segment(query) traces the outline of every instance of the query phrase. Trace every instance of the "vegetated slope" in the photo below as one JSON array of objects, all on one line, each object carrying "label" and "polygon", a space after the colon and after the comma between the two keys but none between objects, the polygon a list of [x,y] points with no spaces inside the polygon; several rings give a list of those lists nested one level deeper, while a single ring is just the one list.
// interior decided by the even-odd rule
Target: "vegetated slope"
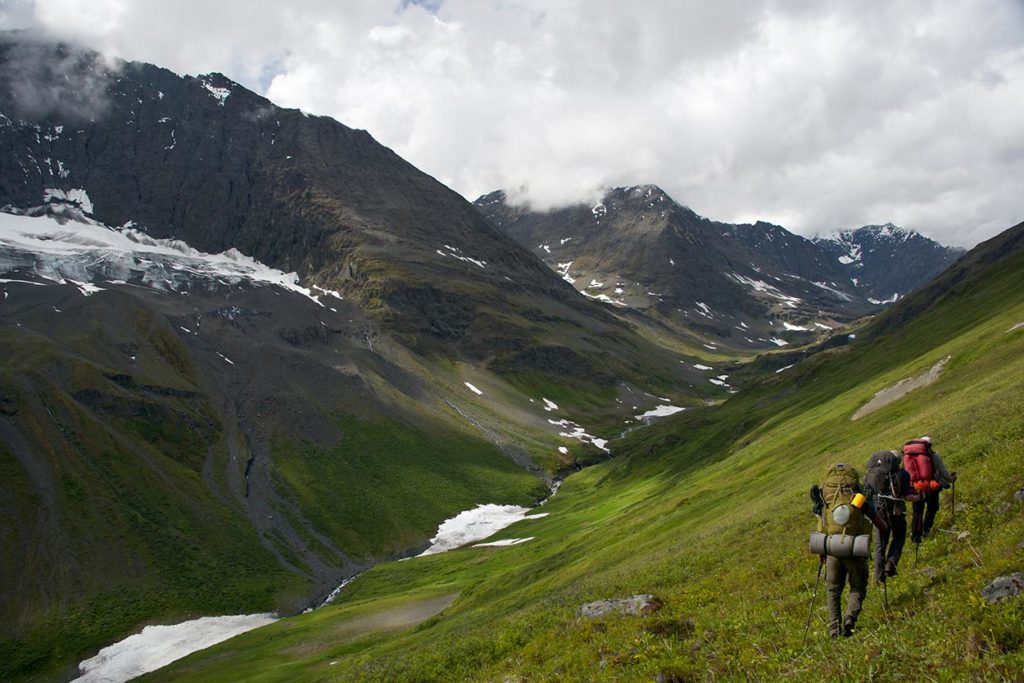
[{"label": "vegetated slope", "polygon": [[894,300],[933,278],[963,251],[947,249],[921,236],[892,226],[847,231],[836,237],[812,241],[765,222],[737,225],[708,220],[676,202],[657,186],[644,185],[612,189],[594,206],[581,204],[541,213],[510,204],[501,190],[481,197],[474,202],[493,223],[543,259],[586,295],[611,303],[620,311],[638,311],[679,331],[702,336],[704,341],[741,349],[764,348],[809,340]]},{"label": "vegetated slope", "polygon": [[[179,662],[144,680],[219,680],[259,675],[262,680],[495,680],[650,680],[659,673],[667,680],[773,679],[832,680],[915,677],[1015,680],[1024,666],[1024,597],[987,605],[978,594],[994,577],[1020,569],[1024,525],[1015,496],[1024,464],[1024,309],[1024,223],[976,248],[928,290],[917,293],[862,330],[848,347],[824,351],[706,411],[685,414],[616,443],[620,457],[572,476],[544,509],[550,516],[509,527],[501,537],[535,537],[528,543],[501,549],[469,548],[422,560],[379,566],[349,586],[335,607],[260,629]],[[955,528],[947,491],[934,534],[921,545],[918,559],[908,546],[897,577],[887,586],[888,607],[878,586],[871,585],[855,637],[835,643],[826,638],[821,594],[813,608],[808,642],[802,640],[818,564],[805,548],[814,521],[806,491],[830,463],[842,461],[862,468],[871,453],[928,432],[952,469],[959,473]],[[446,612],[416,628],[392,634],[368,633],[334,638],[355,617],[396,604],[462,589],[461,597]],[[576,608],[591,600],[653,592],[665,606],[649,616],[579,619]],[[849,419],[877,391],[950,357],[939,380],[858,421]]]},{"label": "vegetated slope", "polygon": [[[442,520],[484,501],[527,504],[543,496],[552,477],[605,455],[584,432],[610,439],[647,409],[670,401],[688,407],[727,393],[691,365],[577,294],[534,257],[488,224],[471,205],[360,132],[330,120],[280,108],[220,76],[180,77],[151,65],[109,62],[93,52],[0,35],[0,261],[0,508],[7,520],[0,539],[0,677],[60,676],[65,667],[146,622],[212,613],[271,610],[295,613],[368,564],[422,547]],[[264,280],[235,272],[239,269],[268,274]]]}]

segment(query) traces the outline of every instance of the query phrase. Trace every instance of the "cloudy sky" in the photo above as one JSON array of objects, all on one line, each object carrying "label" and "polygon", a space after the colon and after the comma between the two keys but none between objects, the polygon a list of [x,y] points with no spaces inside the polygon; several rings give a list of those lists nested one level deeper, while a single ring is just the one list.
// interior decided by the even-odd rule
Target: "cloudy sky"
[{"label": "cloudy sky", "polygon": [[220,71],[284,106],[297,107],[370,131],[377,139],[470,199],[499,187],[540,209],[593,198],[605,187],[653,182],[702,215],[725,221],[770,220],[802,234],[891,221],[950,244],[970,246],[1024,219],[1024,0],[717,0],[288,0],[34,0],[0,0],[0,27],[35,27],[127,59],[148,61],[188,74]]}]

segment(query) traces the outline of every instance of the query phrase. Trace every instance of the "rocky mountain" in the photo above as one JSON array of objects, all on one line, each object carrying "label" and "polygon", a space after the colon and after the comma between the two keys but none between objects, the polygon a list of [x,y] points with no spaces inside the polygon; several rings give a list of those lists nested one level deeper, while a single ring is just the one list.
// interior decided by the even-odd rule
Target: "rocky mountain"
[{"label": "rocky mountain", "polygon": [[873,225],[815,237],[812,241],[826,250],[846,268],[852,281],[874,304],[892,302],[933,279],[966,252],[961,248],[946,247],[913,231],[906,230],[890,223],[883,225]]},{"label": "rocky mountain", "polygon": [[654,408],[680,410],[727,394],[687,358],[638,334],[632,325],[578,294],[539,259],[492,226],[469,203],[361,132],[329,119],[282,108],[217,74],[184,78],[148,64],[114,62],[90,51],[5,33],[0,38],[0,379],[0,507],[6,520],[0,542],[0,678],[62,673],[62,667],[148,621],[184,615],[302,609],[365,566],[423,548],[442,520],[482,502],[531,504],[560,473],[607,456],[605,442]]},{"label": "rocky mountain", "polygon": [[[679,204],[658,187],[645,185],[611,190],[594,206],[578,205],[540,214],[508,203],[501,190],[478,198],[475,205],[498,227],[530,249],[586,295],[622,309],[638,309],[677,330],[698,332],[708,342],[741,349],[768,348],[803,341],[875,310],[886,302],[875,297],[878,282],[900,296],[934,277],[956,254],[920,237],[893,244],[889,250],[872,247],[870,260],[854,263],[834,254],[829,241],[814,242],[769,223],[734,225],[710,220]],[[887,272],[898,269],[898,279]]]}]

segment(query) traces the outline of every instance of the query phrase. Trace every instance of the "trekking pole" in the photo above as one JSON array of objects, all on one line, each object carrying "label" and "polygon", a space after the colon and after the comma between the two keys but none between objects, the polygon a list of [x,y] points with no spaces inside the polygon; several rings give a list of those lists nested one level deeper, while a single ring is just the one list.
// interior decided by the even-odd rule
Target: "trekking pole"
[{"label": "trekking pole", "polygon": [[887,589],[887,581],[883,583],[883,592],[885,613],[887,618],[889,617],[889,605]]},{"label": "trekking pole", "polygon": [[955,494],[955,479],[951,484],[951,509],[952,513],[951,528],[955,528],[955,515],[956,511]]},{"label": "trekking pole", "polygon": [[802,645],[806,645],[806,640],[813,612],[813,607],[815,602],[822,571],[824,567],[824,563],[820,563],[818,570],[814,589],[809,609],[808,617],[806,622]]}]

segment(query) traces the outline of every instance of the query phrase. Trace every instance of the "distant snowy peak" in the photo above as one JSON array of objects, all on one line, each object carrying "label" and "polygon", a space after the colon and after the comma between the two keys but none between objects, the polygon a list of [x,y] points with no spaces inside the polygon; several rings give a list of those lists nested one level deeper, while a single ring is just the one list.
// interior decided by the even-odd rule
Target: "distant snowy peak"
[{"label": "distant snowy peak", "polygon": [[884,241],[899,244],[914,240],[932,241],[914,230],[910,230],[897,226],[891,222],[881,225],[869,225],[858,228],[843,229],[835,232],[816,235],[812,241],[820,243],[831,243],[843,245],[860,245],[867,241]]},{"label": "distant snowy peak", "polygon": [[813,237],[814,243],[823,249],[845,269],[854,285],[873,305],[884,305],[890,303],[932,278],[947,267],[964,252],[959,249],[946,247],[917,232],[888,223],[880,225],[870,225]]}]

